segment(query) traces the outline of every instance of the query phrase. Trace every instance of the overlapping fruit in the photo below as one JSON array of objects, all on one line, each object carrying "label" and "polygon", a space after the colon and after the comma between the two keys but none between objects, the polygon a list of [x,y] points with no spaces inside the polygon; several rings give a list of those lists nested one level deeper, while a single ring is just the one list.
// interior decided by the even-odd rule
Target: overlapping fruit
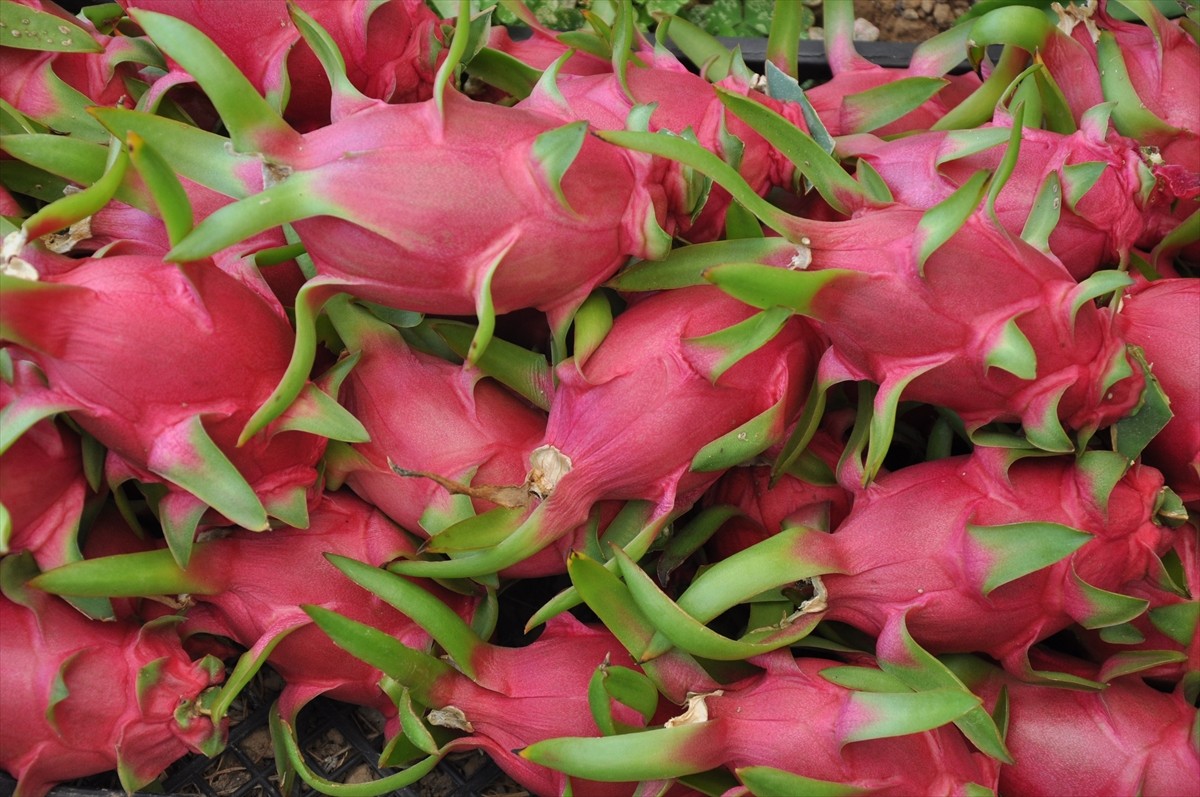
[{"label": "overlapping fruit", "polygon": [[[515,2],[533,37],[517,41],[471,2],[284,0],[122,0],[71,16],[47,0],[0,0],[0,555],[0,765],[26,797],[77,777],[116,769],[126,790],[145,787],[181,756],[221,751],[232,701],[264,664],[287,684],[271,714],[281,786],[351,794],[309,768],[295,741],[304,705],[319,695],[375,709],[386,719],[385,779],[352,790],[380,795],[417,781],[451,751],[480,748],[535,795],[1004,794],[1186,795],[1200,785],[1200,531],[1200,104],[1200,19],[1187,3],[1170,19],[1157,2],[984,3],[917,50],[907,70],[883,70],[855,53],[849,0],[826,0],[823,31],[833,80],[814,87],[796,81],[799,3],[777,2],[764,75],[685,20],[663,16],[653,39],[635,28],[630,2],[591,0],[588,30],[557,35]],[[523,647],[498,644],[497,620],[540,635]],[[517,582],[541,607],[507,598]]]}]

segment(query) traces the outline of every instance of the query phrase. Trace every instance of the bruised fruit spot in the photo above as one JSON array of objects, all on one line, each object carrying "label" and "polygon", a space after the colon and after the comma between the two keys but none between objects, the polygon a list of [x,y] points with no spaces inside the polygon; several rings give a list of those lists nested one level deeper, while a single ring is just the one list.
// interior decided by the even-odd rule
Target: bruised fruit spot
[{"label": "bruised fruit spot", "polygon": [[687,704],[683,713],[666,721],[663,726],[668,728],[701,723],[708,721],[709,717],[706,700],[710,696],[720,696],[724,694],[723,689],[707,693],[688,693],[687,698]]},{"label": "bruised fruit spot", "polygon": [[552,445],[546,445],[534,450],[530,455],[530,468],[526,481],[526,485],[529,492],[544,500],[552,494],[561,478],[572,470],[573,464],[569,457],[564,454]]},{"label": "bruised fruit spot", "polygon": [[431,725],[465,731],[469,733],[474,732],[473,727],[462,710],[451,705],[440,709],[431,709],[426,718]]}]

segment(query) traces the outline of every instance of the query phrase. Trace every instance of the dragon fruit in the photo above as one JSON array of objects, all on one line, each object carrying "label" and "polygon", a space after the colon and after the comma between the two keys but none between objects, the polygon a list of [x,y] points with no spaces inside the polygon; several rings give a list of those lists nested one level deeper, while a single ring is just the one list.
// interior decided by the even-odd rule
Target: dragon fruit
[{"label": "dragon fruit", "polygon": [[[553,86],[541,85],[517,106],[535,110],[570,121],[585,119],[594,130],[624,130],[635,106],[652,106],[647,129],[669,131],[679,134],[689,129],[701,145],[731,162],[758,194],[765,194],[769,187],[789,181],[792,169],[760,135],[736,117],[727,116],[708,81],[691,72],[668,53],[656,53],[651,64],[631,61],[621,76],[611,71],[599,74],[558,76]],[[723,233],[726,213],[732,197],[721,186],[715,186],[700,199],[678,165],[654,164],[645,183],[664,193],[669,231],[694,243],[715,240]],[[731,74],[717,84],[724,88],[769,103],[769,99],[753,91],[745,79]]]},{"label": "dragon fruit", "polygon": [[1120,333],[1129,343],[1141,347],[1154,375],[1170,400],[1173,417],[1142,453],[1145,461],[1162,470],[1169,484],[1185,503],[1200,507],[1200,393],[1197,389],[1196,376],[1200,371],[1200,331],[1194,321],[1200,316],[1200,282],[1194,279],[1176,278],[1151,282],[1141,281],[1124,293],[1115,322]]},{"label": "dragon fruit", "polygon": [[0,655],[5,663],[0,680],[0,712],[7,718],[0,728],[0,767],[17,778],[17,797],[41,797],[56,783],[116,769],[126,790],[132,792],[147,785],[171,764],[192,750],[214,756],[224,745],[225,728],[215,726],[205,712],[209,688],[223,679],[224,667],[215,659],[192,661],[183,650],[173,622],[102,622],[89,620],[64,601],[24,587],[17,576],[25,557],[9,556],[0,565],[5,577],[5,594],[0,599]]},{"label": "dragon fruit", "polygon": [[[0,455],[0,466],[5,476],[0,482],[0,555],[28,550],[41,568],[46,569],[80,558],[76,535],[89,490],[84,473],[79,437],[51,418],[44,418],[33,424]],[[17,401],[23,386],[28,390],[40,387],[28,361],[17,361],[14,365],[15,384],[0,379],[0,416],[6,424],[17,425],[20,420],[2,410]]]},{"label": "dragon fruit", "polygon": [[[442,530],[455,510],[445,489],[431,481],[402,477],[393,471],[392,464],[402,469],[438,474],[448,479],[481,484],[519,483],[525,472],[525,458],[544,435],[545,416],[479,373],[412,348],[396,329],[351,304],[329,310],[341,337],[357,361],[342,387],[342,403],[365,425],[371,440],[353,445],[352,452],[333,452],[331,474],[411,532],[428,536]],[[475,510],[495,505],[476,496]],[[403,418],[395,412],[401,404],[405,407]]]},{"label": "dragon fruit", "polygon": [[[1083,126],[1071,136],[1030,127],[1022,131],[1016,166],[994,204],[997,219],[1013,237],[1021,234],[1043,183],[1053,174],[1065,200],[1057,223],[1049,235],[1048,248],[1076,279],[1083,280],[1099,268],[1127,262],[1131,248],[1141,240],[1151,222],[1148,216],[1161,213],[1160,207],[1168,198],[1152,190],[1156,182],[1134,141],[1106,133],[1107,118],[1097,113],[1085,116]],[[1011,120],[1006,113],[994,127],[967,131],[921,133],[889,142],[865,136],[851,137],[839,144],[838,156],[861,158],[883,178],[896,201],[924,211],[943,201],[981,169],[996,170],[1003,158]],[[970,152],[973,143],[995,134],[995,145],[978,152]]]},{"label": "dragon fruit", "polygon": [[729,519],[714,533],[706,548],[715,560],[724,559],[788,527],[801,525],[828,531],[840,525],[850,510],[854,494],[837,483],[834,473],[842,446],[824,429],[818,431],[806,450],[813,454],[803,476],[784,472],[774,484],[770,466],[760,465],[730,469],[705,495],[703,503],[709,506],[729,505],[738,509],[739,514]]},{"label": "dragon fruit", "polygon": [[[217,634],[249,647],[253,656],[268,654],[267,660],[286,682],[279,709],[291,721],[308,701],[319,695],[375,707],[394,718],[396,710],[389,697],[378,689],[379,671],[334,647],[299,608],[300,603],[318,605],[385,629],[408,647],[427,647],[430,637],[406,617],[337,574],[322,555],[334,553],[380,564],[415,551],[411,541],[378,511],[349,494],[327,493],[313,510],[309,529],[279,528],[266,535],[237,529],[228,535],[196,544],[187,570],[180,570],[166,550],[86,561],[44,573],[34,581],[37,588],[65,595],[142,596],[183,596],[185,616],[181,629],[184,634]],[[479,602],[426,583],[425,587],[459,614],[470,618]],[[274,566],[283,560],[291,564],[283,571]]]},{"label": "dragon fruit", "polygon": [[586,520],[594,504],[603,500],[646,500],[654,504],[648,527],[662,524],[672,512],[689,507],[725,468],[752,457],[778,441],[802,404],[822,342],[805,321],[793,318],[777,324],[769,342],[741,359],[719,333],[752,317],[750,309],[707,285],[648,295],[617,316],[609,333],[584,361],[577,356],[560,363],[544,439],[530,455],[525,487],[541,501],[519,528],[491,550],[446,561],[395,562],[393,570],[415,575],[472,576],[495,572],[537,552]]},{"label": "dragon fruit", "polygon": [[[600,132],[600,136],[637,149],[676,157],[727,185],[736,198],[796,246],[792,268],[736,263],[711,267],[704,277],[760,308],[787,306],[816,319],[831,342],[818,370],[821,389],[846,380],[877,382],[876,418],[866,476],[874,475],[886,451],[896,404],[902,397],[955,410],[970,432],[995,421],[1021,421],[1027,439],[1048,451],[1068,451],[1074,447],[1063,426],[1079,431],[1082,439],[1125,416],[1138,403],[1145,382],[1113,328],[1111,309],[1097,307],[1091,299],[1131,282],[1123,273],[1105,270],[1078,284],[1060,262],[999,228],[989,217],[982,200],[984,173],[980,172],[946,201],[925,212],[897,205],[862,210],[847,221],[827,222],[793,217],[762,201],[726,166],[698,147],[658,134]],[[812,152],[812,141],[787,124],[787,133],[779,133],[780,116],[726,93],[724,100],[771,129],[773,143],[785,137]],[[827,158],[843,177],[822,187],[822,194],[848,207],[868,201],[862,189]]]},{"label": "dragon fruit", "polygon": [[692,696],[685,712],[657,729],[600,738],[559,738],[531,745],[520,753],[527,759],[578,777],[666,779],[726,766],[756,793],[755,778],[769,776],[768,769],[785,776],[792,793],[836,793],[839,785],[882,795],[942,794],[967,795],[995,789],[998,763],[971,748],[955,728],[939,727],[978,705],[978,700],[960,692],[893,693],[856,691],[838,684],[831,673],[862,668],[841,667],[835,661],[794,657],[788,651],[781,651],[754,659],[764,672],[714,692]]},{"label": "dragon fruit", "polygon": [[1129,585],[1126,592],[1148,601],[1149,609],[1126,624],[1109,629],[1076,629],[1076,634],[1094,661],[1104,662],[1101,672],[1103,676],[1131,660],[1145,663],[1140,654],[1150,652],[1171,654],[1162,663],[1139,671],[1140,677],[1170,687],[1181,689],[1187,698],[1200,694],[1200,595],[1200,532],[1195,523],[1186,523],[1176,531],[1173,552],[1178,555],[1183,584],[1165,584],[1149,579]]},{"label": "dragon fruit", "polygon": [[161,57],[143,39],[100,34],[90,22],[71,15],[50,0],[21,0],[5,12],[6,34],[0,52],[0,98],[27,116],[56,131],[100,142],[107,141],[107,132],[84,111],[89,106],[133,105],[125,80],[135,78],[140,65],[162,66]]},{"label": "dragon fruit", "polygon": [[[198,28],[230,57],[259,93],[284,112],[285,118],[303,132],[329,123],[330,90],[319,62],[290,18],[285,0],[261,0],[231,13],[228,8],[191,0],[120,0],[123,9],[145,9],[182,19]],[[317,20],[330,33],[346,61],[347,74],[354,86],[370,97],[389,103],[417,102],[430,98],[436,65],[436,38],[438,19],[421,0],[388,0],[382,3],[365,0],[342,0],[338,2],[300,0],[298,6]],[[157,91],[192,79],[174,63]],[[250,28],[262,34],[248,40],[244,33]]]},{"label": "dragon fruit", "polygon": [[820,576],[817,593],[795,616],[784,617],[780,630],[823,609],[822,619],[843,621],[872,635],[907,634],[929,652],[985,652],[1016,674],[1028,674],[1027,649],[1075,621],[1092,628],[1120,624],[1146,611],[1147,601],[1117,592],[1157,571],[1158,559],[1172,544],[1172,532],[1155,521],[1164,494],[1161,474],[1148,466],[1130,465],[1118,453],[1093,451],[1079,458],[1039,457],[1006,450],[977,448],[974,453],[913,465],[885,475],[861,492],[847,518],[830,535],[806,528],[788,529],[714,566],[680,595],[677,607],[626,559],[618,562],[641,607],[667,639],[697,655],[721,659],[746,646],[705,636],[679,609],[693,613],[694,621],[707,622],[729,607],[729,596],[750,597],[805,577]]},{"label": "dragon fruit", "polygon": [[246,420],[284,372],[293,338],[282,309],[260,288],[234,278],[204,261],[175,266],[155,258],[131,256],[88,260],[55,280],[33,281],[0,275],[5,307],[0,339],[20,346],[46,375],[50,390],[30,395],[30,405],[53,403],[56,409],[70,409],[75,420],[109,449],[106,467],[110,484],[132,478],[145,483],[170,485],[157,510],[174,552],[184,563],[195,529],[210,506],[235,523],[253,529],[266,529],[269,515],[296,526],[305,526],[309,491],[317,482],[316,465],[327,440],[313,431],[337,437],[323,419],[361,435],[361,427],[325,393],[309,382],[307,407],[238,447],[238,437]]},{"label": "dragon fruit", "polygon": [[[1133,676],[1116,679],[1099,692],[1024,683],[976,658],[954,656],[946,660],[958,674],[991,707],[1006,693],[1008,724],[1006,741],[1015,762],[1000,767],[1000,793],[1043,795],[1141,794],[1150,797],[1193,793],[1200,778],[1200,761],[1195,734],[1198,711],[1179,694],[1162,693]],[[1082,677],[1095,677],[1094,668],[1082,662],[1068,663],[1058,656],[1052,666],[1072,669]]]},{"label": "dragon fruit", "polygon": [[[629,658],[619,641],[605,628],[584,625],[567,613],[552,618],[536,641],[518,649],[487,644],[462,623],[442,610],[423,608],[412,600],[412,586],[392,575],[358,562],[337,558],[332,561],[356,581],[414,616],[446,649],[453,664],[406,647],[381,631],[315,607],[304,607],[336,643],[382,669],[408,690],[414,702],[428,708],[426,723],[466,733],[437,748],[438,756],[451,750],[482,749],[513,779],[537,795],[562,794],[569,784],[578,795],[631,795],[633,784],[604,784],[572,779],[532,763],[513,752],[533,742],[565,735],[598,735],[600,731],[589,707],[589,687],[598,669]],[[627,727],[642,727],[648,714],[617,702],[610,719]]]},{"label": "dragon fruit", "polygon": [[[134,12],[136,19],[205,86],[230,127],[235,151],[262,156],[273,183],[268,190],[214,213],[170,253],[173,259],[186,260],[204,256],[258,231],[290,220],[329,287],[345,290],[361,298],[417,312],[478,315],[489,324],[496,314],[530,306],[545,310],[562,322],[588,293],[633,255],[646,256],[670,247],[647,189],[637,184],[627,156],[587,135],[584,124],[559,125],[543,114],[474,102],[451,89],[419,104],[391,105],[366,99],[338,79],[333,124],[302,135],[283,122],[214,45],[186,23],[149,12]],[[171,145],[152,116],[109,112],[104,121],[121,129],[146,128],[144,137],[169,157]],[[566,260],[546,253],[569,250],[579,255]]]}]

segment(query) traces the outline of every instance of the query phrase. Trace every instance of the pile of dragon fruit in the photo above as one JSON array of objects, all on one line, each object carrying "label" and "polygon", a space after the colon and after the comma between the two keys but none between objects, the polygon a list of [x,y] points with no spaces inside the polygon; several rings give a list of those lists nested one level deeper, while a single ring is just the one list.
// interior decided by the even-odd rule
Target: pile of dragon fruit
[{"label": "pile of dragon fruit", "polygon": [[[384,794],[414,783],[453,751],[480,749],[533,795],[1185,795],[1200,789],[1200,278],[1200,13],[1186,2],[1172,18],[1148,0],[1072,3],[984,0],[948,31],[920,45],[907,69],[882,69],[855,51],[851,2],[826,1],[823,37],[832,80],[814,85],[797,79],[800,3],[777,2],[763,75],[721,42],[680,17],[640,31],[628,0],[591,0],[588,29],[558,34],[506,0],[530,28],[522,39],[467,0],[446,20],[419,0],[121,0],[71,15],[48,0],[0,0],[0,463],[0,764],[21,797],[40,797],[56,784],[114,769],[129,792],[150,785],[180,758],[223,750],[235,700],[265,665],[285,682],[270,718],[281,793]],[[320,695],[383,715],[382,781],[341,785],[315,771],[296,742],[305,705]],[[514,618],[534,642],[503,646],[496,630]]]}]

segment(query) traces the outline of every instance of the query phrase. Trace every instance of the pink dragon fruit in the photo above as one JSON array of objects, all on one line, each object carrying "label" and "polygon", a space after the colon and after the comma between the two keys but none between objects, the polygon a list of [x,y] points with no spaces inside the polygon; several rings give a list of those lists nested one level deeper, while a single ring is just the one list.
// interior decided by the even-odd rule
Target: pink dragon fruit
[{"label": "pink dragon fruit", "polygon": [[[452,480],[482,484],[509,484],[522,481],[526,470],[525,459],[544,435],[545,416],[479,373],[410,347],[397,330],[351,304],[329,309],[341,337],[357,360],[342,389],[342,403],[365,425],[371,441],[353,445],[353,453],[333,452],[330,476],[346,482],[349,487],[409,531],[427,536],[441,530],[455,512],[446,490],[431,481],[397,475],[391,466],[439,475]],[[475,496],[476,512],[496,505]],[[403,405],[403,418],[395,409]]]},{"label": "pink dragon fruit", "polygon": [[[45,573],[34,580],[37,588],[65,595],[142,596],[186,596],[183,634],[220,634],[248,647],[253,655],[269,654],[267,660],[287,683],[280,697],[280,712],[291,721],[308,701],[320,695],[375,708],[394,718],[395,704],[378,688],[379,671],[333,646],[298,607],[302,604],[314,604],[384,629],[404,644],[416,649],[427,647],[430,636],[406,617],[339,575],[322,556],[331,553],[380,564],[415,552],[411,541],[378,511],[349,494],[327,493],[313,510],[309,529],[280,528],[263,535],[239,529],[224,537],[197,543],[187,570],[181,570],[164,550],[86,561]],[[471,617],[479,601],[427,583],[422,586],[460,615]],[[283,560],[291,564],[281,571],[276,565]]]},{"label": "pink dragon fruit", "polygon": [[749,309],[709,286],[697,286],[645,296],[616,318],[610,332],[586,360],[569,359],[557,366],[558,379],[542,444],[530,454],[526,488],[542,501],[519,529],[489,551],[445,561],[397,562],[393,570],[416,575],[482,575],[519,562],[583,523],[596,503],[603,500],[645,500],[653,503],[649,525],[661,524],[675,511],[689,507],[725,468],[754,456],[782,438],[783,431],[800,409],[822,343],[807,323],[794,318],[783,323],[765,345],[735,362],[727,338],[709,337],[753,316]]},{"label": "pink dragon fruit", "polygon": [[524,758],[578,777],[665,779],[727,766],[756,794],[763,793],[753,786],[758,777],[782,776],[793,791],[783,792],[778,784],[771,793],[839,793],[835,784],[879,795],[943,794],[964,796],[995,788],[999,764],[970,748],[958,730],[941,726],[978,705],[977,700],[962,692],[895,693],[854,691],[829,677],[833,671],[864,669],[842,667],[830,660],[795,658],[788,651],[753,659],[765,672],[711,693],[692,696],[686,712],[657,729],[599,738],[560,738],[534,744],[521,751]]},{"label": "pink dragon fruit", "polygon": [[150,783],[168,766],[191,751],[213,755],[224,746],[224,727],[215,727],[205,712],[206,691],[224,677],[224,667],[214,659],[194,662],[184,653],[173,622],[104,622],[89,620],[67,603],[14,583],[22,557],[10,556],[0,565],[6,578],[5,593],[0,599],[0,656],[5,664],[0,679],[0,711],[7,720],[0,725],[0,768],[17,777],[17,797],[41,797],[56,783],[116,769],[126,790],[132,793]]},{"label": "pink dragon fruit", "polygon": [[[864,209],[848,221],[824,222],[793,217],[761,200],[734,172],[698,146],[657,134],[602,132],[601,137],[630,147],[679,159],[725,184],[737,199],[796,247],[790,268],[738,263],[713,266],[703,276],[729,292],[763,309],[785,305],[816,319],[831,342],[817,373],[821,390],[842,381],[865,380],[880,384],[866,476],[871,477],[881,463],[900,397],[945,407],[957,412],[970,432],[995,421],[1020,421],[1030,442],[1052,452],[1074,448],[1063,427],[1079,430],[1083,439],[1126,415],[1138,402],[1145,382],[1113,328],[1111,309],[1097,307],[1091,300],[1130,282],[1124,273],[1105,270],[1078,284],[1061,263],[995,225],[981,204],[984,173],[979,173],[953,196],[950,208],[944,203],[925,213],[898,205]],[[780,132],[781,117],[728,93],[724,101],[771,127],[773,141],[794,137]],[[859,186],[847,178],[822,186],[822,193],[848,207],[867,201]]]},{"label": "pink dragon fruit", "polygon": [[[626,154],[587,135],[583,123],[561,126],[543,114],[473,102],[451,89],[426,102],[392,106],[355,95],[339,82],[334,123],[302,135],[286,125],[251,88],[222,53],[187,23],[149,12],[133,12],[141,24],[198,79],[229,118],[236,151],[260,154],[269,164],[275,185],[206,219],[170,256],[183,260],[204,256],[258,231],[290,220],[322,275],[339,288],[375,302],[419,312],[479,315],[483,319],[528,306],[566,315],[631,255],[645,256],[669,247],[648,192],[636,183]],[[126,113],[105,116],[108,123],[133,129],[150,118]],[[148,130],[145,138],[169,156],[171,146]],[[566,259],[546,254],[569,249],[578,256]],[[252,116],[235,110],[248,101]]]},{"label": "pink dragon fruit", "polygon": [[[330,90],[320,63],[291,20],[285,0],[260,0],[231,13],[227,7],[215,6],[195,0],[121,0],[122,7],[163,13],[189,22],[215,42],[234,62],[259,93],[265,95],[297,129],[307,131],[329,123]],[[436,63],[438,17],[420,0],[388,0],[382,3],[365,0],[300,0],[298,6],[317,20],[333,38],[346,61],[347,74],[354,86],[370,97],[389,103],[421,102],[431,96]],[[164,80],[163,88],[192,78],[174,63]],[[262,34],[250,39],[244,34],[250,28]]]},{"label": "pink dragon fruit", "polygon": [[[0,456],[0,469],[5,474],[0,483],[0,503],[5,515],[0,521],[0,554],[28,551],[42,569],[46,569],[80,558],[76,536],[89,489],[84,474],[81,450],[78,436],[49,417],[32,423]],[[22,390],[43,390],[28,361],[17,361],[14,365],[15,384],[0,379],[0,413],[8,432],[20,423],[20,419],[2,411],[17,401]]]},{"label": "pink dragon fruit", "polygon": [[[619,640],[604,628],[584,625],[567,613],[552,618],[536,641],[518,649],[487,644],[461,622],[442,611],[427,611],[411,601],[413,586],[390,574],[351,560],[334,559],[334,563],[354,580],[408,611],[445,647],[454,665],[407,647],[378,630],[317,607],[305,607],[315,621],[339,645],[379,667],[410,691],[413,701],[429,709],[425,722],[465,733],[439,748],[437,754],[463,749],[483,749],[515,781],[537,795],[561,794],[570,786],[577,795],[632,795],[633,784],[604,784],[568,778],[518,756],[514,752],[533,742],[564,735],[598,735],[600,731],[589,707],[589,685],[599,668],[629,659]],[[611,719],[627,727],[642,727],[648,716],[619,702],[613,707]]]},{"label": "pink dragon fruit", "polygon": [[[1039,796],[1129,794],[1164,797],[1193,793],[1200,780],[1200,756],[1196,744],[1197,709],[1180,695],[1160,692],[1135,677],[1118,678],[1098,692],[1024,683],[974,657],[948,657],[948,661],[963,681],[991,707],[1006,693],[1008,724],[1006,741],[1015,761],[1000,768],[999,793]],[[1095,669],[1082,662],[1070,662],[1056,656],[1051,667],[1074,670],[1080,677],[1095,678]]]},{"label": "pink dragon fruit", "polygon": [[[1161,213],[1160,204],[1167,198],[1151,190],[1156,183],[1135,142],[1106,132],[1106,120],[1094,114],[1084,117],[1084,125],[1072,135],[1028,127],[1022,132],[1015,169],[995,202],[996,218],[1013,237],[1021,234],[1043,183],[1052,173],[1060,184],[1064,201],[1057,224],[1049,235],[1048,248],[1077,280],[1083,280],[1099,268],[1127,262],[1131,248],[1143,238],[1150,221],[1147,216]],[[1006,127],[1011,128],[1011,118],[998,118],[996,126],[968,132],[925,132],[888,142],[868,136],[850,137],[838,150],[840,157],[860,157],[882,176],[896,201],[924,211],[945,200],[980,169],[996,170],[1005,154]],[[975,141],[997,133],[996,145],[964,156],[959,153]]]},{"label": "pink dragon fruit", "polygon": [[109,449],[107,472],[112,484],[127,479],[170,485],[157,510],[175,554],[185,561],[195,528],[210,505],[232,522],[254,529],[266,529],[268,514],[296,526],[305,526],[309,491],[317,482],[316,464],[329,436],[340,436],[321,421],[335,418],[360,436],[362,427],[313,384],[308,384],[308,409],[277,422],[273,428],[238,447],[238,437],[247,418],[285,372],[293,335],[280,306],[264,293],[203,261],[175,266],[155,258],[130,256],[91,259],[53,281],[32,281],[0,275],[5,308],[0,337],[24,350],[46,375],[51,390],[29,396],[30,406],[55,402]]},{"label": "pink dragon fruit", "polygon": [[[1121,476],[1121,456],[1099,452],[1084,454],[1077,465],[1074,458],[1022,458],[1012,463],[1007,451],[980,448],[968,457],[954,457],[911,466],[881,478],[857,497],[852,512],[830,537],[820,539],[833,547],[844,572],[822,577],[829,594],[826,618],[840,620],[876,634],[901,614],[914,639],[931,652],[979,651],[994,656],[1014,672],[1021,672],[1027,648],[1075,621],[1093,627],[1122,621],[1121,612],[1141,614],[1145,601],[1106,595],[1144,578],[1172,542],[1169,530],[1156,524],[1155,513],[1162,488],[1161,473],[1136,464]],[[1047,546],[1052,535],[1060,536],[1059,547],[1039,562],[1031,547],[1036,536]],[[886,546],[878,543],[881,532],[887,536]]]},{"label": "pink dragon fruit", "polygon": [[[678,134],[690,129],[702,146],[731,161],[756,192],[763,195],[771,186],[789,182],[792,169],[762,137],[737,117],[727,116],[713,89],[713,84],[691,72],[669,54],[658,54],[651,65],[629,64],[623,78],[610,71],[596,74],[558,76],[553,89],[543,86],[517,105],[571,121],[585,119],[594,130],[623,130],[635,106],[654,106],[648,124],[650,130],[666,130]],[[664,194],[670,231],[692,242],[714,241],[723,234],[726,211],[732,199],[722,186],[714,186],[697,214],[697,196],[679,166],[653,165],[645,181]],[[746,81],[732,74],[717,85],[766,103],[771,100],[752,90]]]},{"label": "pink dragon fruit", "polygon": [[807,450],[813,453],[813,467],[825,472],[806,472],[802,477],[785,472],[774,485],[770,466],[760,465],[730,469],[705,495],[702,503],[709,506],[727,505],[737,508],[740,513],[723,524],[711,538],[706,548],[715,560],[724,559],[788,527],[800,525],[829,531],[840,525],[850,510],[854,494],[837,483],[834,473],[843,446],[824,430],[818,430]]},{"label": "pink dragon fruit", "polygon": [[4,46],[0,48],[0,97],[19,111],[56,131],[102,142],[107,141],[107,133],[84,110],[89,106],[133,105],[125,81],[136,77],[139,63],[161,67],[161,58],[144,40],[123,36],[110,36],[99,33],[90,22],[71,15],[50,0],[21,0],[6,12]]},{"label": "pink dragon fruit", "polygon": [[[729,659],[728,650],[746,647],[709,637],[678,611],[680,607],[705,624],[729,607],[728,596],[751,597],[806,577],[819,576],[815,597],[779,627],[785,632],[793,621],[813,616],[845,622],[870,634],[896,638],[906,633],[929,652],[984,652],[999,660],[1013,673],[1029,673],[1026,652],[1032,644],[1077,622],[1091,628],[1118,625],[1144,612],[1147,601],[1118,592],[1158,571],[1158,558],[1172,545],[1172,533],[1155,521],[1164,494],[1161,474],[1148,466],[1130,465],[1119,453],[1092,451],[1079,457],[1039,457],[1003,449],[977,448],[974,453],[913,465],[883,476],[856,496],[852,511],[831,535],[804,528],[788,529],[710,568],[679,597],[677,608],[625,556],[618,560],[641,608],[669,641],[696,655]],[[670,647],[653,646],[646,658]]]},{"label": "pink dragon fruit", "polygon": [[1126,592],[1149,602],[1148,611],[1124,625],[1105,630],[1076,629],[1076,634],[1093,660],[1103,662],[1102,675],[1143,651],[1174,653],[1176,659],[1139,671],[1140,677],[1166,686],[1181,688],[1186,696],[1200,693],[1200,635],[1197,631],[1200,620],[1200,531],[1194,523],[1186,523],[1176,531],[1173,552],[1178,555],[1184,583],[1163,585],[1149,579],[1129,585]]},{"label": "pink dragon fruit", "polygon": [[1142,453],[1145,461],[1162,470],[1170,487],[1188,504],[1200,507],[1200,393],[1197,389],[1197,375],[1200,371],[1200,330],[1195,322],[1200,316],[1200,280],[1177,278],[1138,283],[1124,294],[1115,322],[1120,333],[1129,343],[1141,347],[1154,375],[1171,401],[1172,418]]}]

